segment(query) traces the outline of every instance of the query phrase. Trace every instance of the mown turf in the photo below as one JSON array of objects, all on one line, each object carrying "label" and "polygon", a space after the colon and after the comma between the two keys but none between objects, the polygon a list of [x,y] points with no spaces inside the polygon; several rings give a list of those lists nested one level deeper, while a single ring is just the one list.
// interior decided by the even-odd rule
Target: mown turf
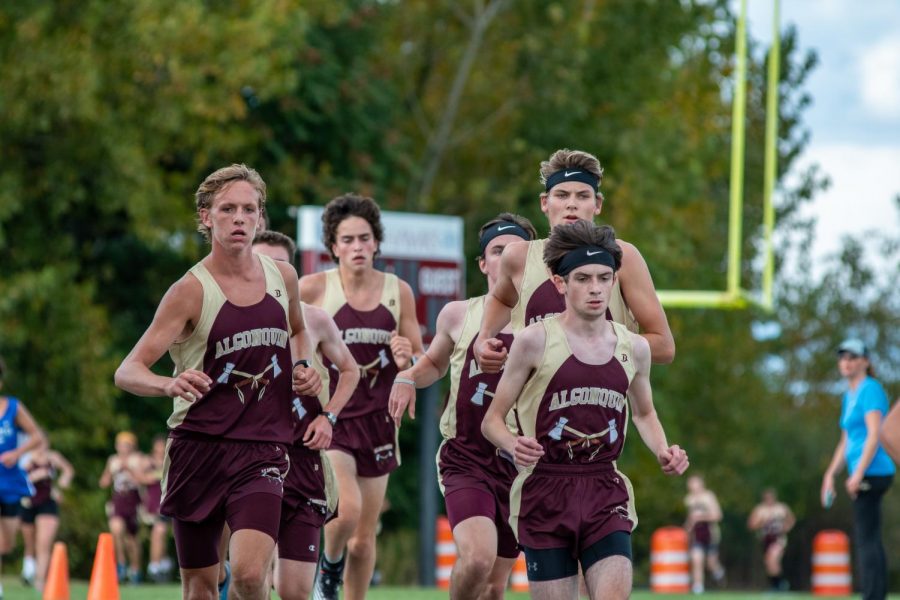
[{"label": "mown turf", "polygon": [[[422,588],[378,587],[371,590],[367,597],[372,600],[436,600],[448,598],[446,591]],[[121,600],[176,600],[180,598],[180,587],[176,585],[160,586],[142,585],[140,586],[122,586],[120,590]],[[729,593],[716,592],[703,595],[703,600],[796,600],[811,599],[815,597],[808,594],[777,594],[737,592]],[[9,578],[3,581],[4,592],[3,600],[35,600],[40,597],[33,589],[24,587],[16,580]],[[636,590],[632,596],[633,600],[698,600],[697,596],[654,595],[644,590]],[[84,600],[87,595],[87,582],[73,582],[71,586],[71,600]],[[528,598],[527,594],[507,593],[507,600],[524,600]],[[900,596],[892,595],[892,600],[900,600]]]}]

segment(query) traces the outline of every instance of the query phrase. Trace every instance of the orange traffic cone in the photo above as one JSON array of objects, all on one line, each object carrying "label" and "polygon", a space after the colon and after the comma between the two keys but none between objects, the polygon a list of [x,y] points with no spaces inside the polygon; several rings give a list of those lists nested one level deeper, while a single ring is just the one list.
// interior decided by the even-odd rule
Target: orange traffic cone
[{"label": "orange traffic cone", "polygon": [[88,591],[87,600],[120,600],[113,540],[110,533],[100,533]]},{"label": "orange traffic cone", "polygon": [[70,600],[69,579],[68,564],[66,546],[64,542],[56,542],[53,547],[51,558],[43,592],[42,600]]},{"label": "orange traffic cone", "polygon": [[510,579],[510,587],[513,592],[525,592],[529,591],[529,584],[527,574],[527,567],[524,552],[520,552],[520,553],[514,564]]}]

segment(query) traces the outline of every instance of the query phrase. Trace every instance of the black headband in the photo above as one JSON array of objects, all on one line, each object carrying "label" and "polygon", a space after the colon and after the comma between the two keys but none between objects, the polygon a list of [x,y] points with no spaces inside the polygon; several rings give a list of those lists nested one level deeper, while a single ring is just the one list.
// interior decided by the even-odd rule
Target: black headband
[{"label": "black headband", "polygon": [[602,248],[597,246],[583,246],[566,253],[557,265],[555,274],[564,277],[578,267],[588,264],[596,264],[608,266],[615,271],[617,270],[614,257],[609,252]]},{"label": "black headband", "polygon": [[527,231],[518,224],[505,220],[501,220],[491,226],[483,232],[480,238],[480,244],[481,256],[483,257],[486,249],[490,242],[495,238],[502,235],[515,235],[525,240],[529,241],[533,238]]},{"label": "black headband", "polygon": [[545,191],[549,192],[553,187],[560,183],[571,181],[581,182],[590,185],[596,194],[599,189],[600,178],[588,171],[580,168],[558,170],[546,178],[545,187]]}]

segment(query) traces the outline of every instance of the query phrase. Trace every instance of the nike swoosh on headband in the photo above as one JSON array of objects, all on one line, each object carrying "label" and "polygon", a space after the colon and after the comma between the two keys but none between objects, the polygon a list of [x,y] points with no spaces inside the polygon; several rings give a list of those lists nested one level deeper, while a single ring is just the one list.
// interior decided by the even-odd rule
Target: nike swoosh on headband
[{"label": "nike swoosh on headband", "polygon": [[575,171],[571,172],[565,171],[564,175],[565,177],[569,177],[572,175],[577,174],[582,172],[579,171]]},{"label": "nike swoosh on headband", "polygon": [[516,226],[514,225],[510,225],[508,226],[499,227],[498,226],[497,231],[502,231],[506,229],[513,228]]},{"label": "nike swoosh on headband", "polygon": [[587,251],[586,254],[588,256],[593,256],[597,254],[599,254],[603,251],[597,251],[593,252]]}]

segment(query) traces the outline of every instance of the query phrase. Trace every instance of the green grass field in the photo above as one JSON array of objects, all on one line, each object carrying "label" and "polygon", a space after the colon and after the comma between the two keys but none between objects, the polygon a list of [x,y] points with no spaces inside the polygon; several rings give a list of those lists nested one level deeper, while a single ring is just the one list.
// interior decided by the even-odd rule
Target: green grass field
[{"label": "green grass field", "polygon": [[[371,590],[368,598],[372,600],[436,600],[448,598],[446,591],[422,588],[378,587]],[[143,585],[141,586],[122,586],[121,591],[121,600],[175,600],[180,598],[180,589],[177,585],[159,586]],[[702,595],[705,600],[771,600],[780,598],[792,600],[811,599],[816,597],[808,594],[777,594],[732,592],[712,592]],[[4,592],[3,600],[34,600],[40,597],[33,589],[24,587],[16,580],[10,578],[3,581]],[[662,600],[696,600],[697,596],[656,595],[644,590],[636,590],[632,596],[636,600],[648,600],[653,597]],[[73,582],[71,586],[72,600],[81,600],[87,597],[87,582]],[[510,600],[524,600],[528,598],[528,594],[510,593],[506,597]],[[891,599],[898,600],[900,596],[892,595]]]}]

